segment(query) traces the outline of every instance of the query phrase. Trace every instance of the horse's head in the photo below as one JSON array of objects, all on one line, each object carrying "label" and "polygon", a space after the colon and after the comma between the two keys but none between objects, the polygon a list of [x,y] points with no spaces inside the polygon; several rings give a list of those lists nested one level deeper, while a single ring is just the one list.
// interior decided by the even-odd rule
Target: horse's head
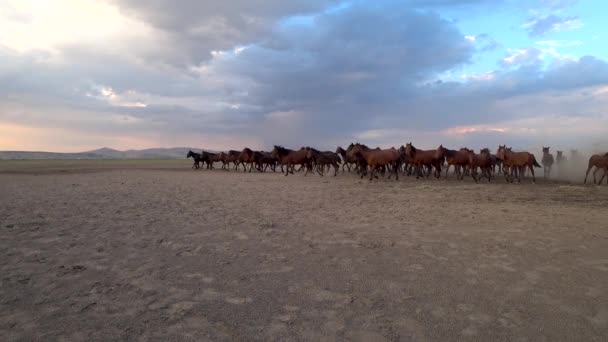
[{"label": "horse's head", "polygon": [[271,150],[271,155],[276,158],[278,158],[283,155],[285,154],[285,149],[282,147],[278,145],[274,145],[274,147],[272,151]]},{"label": "horse's head", "polygon": [[506,150],[506,145],[499,145],[499,147],[496,154],[499,159],[504,160],[505,153],[507,149]]},{"label": "horse's head", "polygon": [[189,158],[194,156],[194,154],[190,149],[187,154],[186,158]]},{"label": "horse's head", "polygon": [[409,142],[405,145],[405,147],[404,151],[406,155],[411,157],[416,151],[416,148],[411,144],[413,143]]},{"label": "horse's head", "polygon": [[544,147],[543,145],[542,152],[545,153],[549,153],[549,151],[550,147]]},{"label": "horse's head", "polygon": [[344,149],[343,149],[339,146],[337,147],[335,152],[339,154],[343,154],[345,152]]},{"label": "horse's head", "polygon": [[490,154],[489,148],[484,148],[480,150],[480,154]]},{"label": "horse's head", "polygon": [[314,159],[315,156],[316,158],[317,151],[314,149],[310,147],[306,147],[305,149],[307,153],[306,154],[306,158],[309,159]]},{"label": "horse's head", "polygon": [[556,151],[558,157],[562,157],[563,155],[563,151]]},{"label": "horse's head", "polygon": [[361,155],[364,150],[364,146],[358,143],[354,145],[353,146],[350,150],[350,153],[354,156],[361,156]]}]

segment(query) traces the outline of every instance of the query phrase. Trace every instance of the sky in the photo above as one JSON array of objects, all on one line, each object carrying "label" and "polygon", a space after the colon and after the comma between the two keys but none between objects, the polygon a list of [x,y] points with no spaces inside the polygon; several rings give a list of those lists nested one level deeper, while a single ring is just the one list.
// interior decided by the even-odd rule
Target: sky
[{"label": "sky", "polygon": [[601,0],[407,0],[395,1],[284,0],[183,1],[159,0],[5,0],[0,3],[0,150],[26,150],[72,152],[91,150],[104,146],[119,149],[188,146],[217,150],[249,148],[270,149],[275,143],[294,148],[307,145],[328,149],[358,141],[375,146],[398,146],[410,142],[425,149],[442,144],[455,148],[465,146],[476,148],[506,144],[515,148],[549,146],[553,149],[608,148],[608,28],[601,14],[608,12],[608,2]]}]

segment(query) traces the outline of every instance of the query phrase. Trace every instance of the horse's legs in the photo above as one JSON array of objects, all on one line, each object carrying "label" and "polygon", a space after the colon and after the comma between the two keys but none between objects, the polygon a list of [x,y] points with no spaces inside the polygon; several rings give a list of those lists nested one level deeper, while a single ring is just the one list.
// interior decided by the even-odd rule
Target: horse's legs
[{"label": "horse's legs", "polygon": [[[529,166],[529,169],[532,175],[533,180],[532,181],[534,184],[535,182],[535,176],[534,167],[531,163]],[[525,165],[524,168],[525,170]]]},{"label": "horse's legs", "polygon": [[598,183],[596,181],[596,175],[597,173],[600,169],[597,167],[596,167],[593,173],[594,179],[594,184]]},{"label": "horse's legs", "polygon": [[[605,176],[606,177],[608,174],[608,168],[603,168],[604,172],[598,184],[601,185],[602,182]],[[607,178],[607,185],[608,183],[608,176]]]},{"label": "horse's legs", "polygon": [[370,176],[369,181],[373,181],[372,180],[374,176],[374,174],[376,170],[376,165],[372,165],[374,166],[371,166]]}]

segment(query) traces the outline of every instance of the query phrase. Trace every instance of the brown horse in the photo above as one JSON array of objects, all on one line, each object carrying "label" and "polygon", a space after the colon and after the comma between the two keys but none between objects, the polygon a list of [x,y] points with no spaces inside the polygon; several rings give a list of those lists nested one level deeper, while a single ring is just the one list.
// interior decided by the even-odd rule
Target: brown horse
[{"label": "brown horse", "polygon": [[[534,155],[528,152],[512,152],[511,148],[508,148],[504,145],[500,145],[495,155],[503,161],[503,165],[506,169],[504,171],[506,181],[512,183],[514,175],[517,174],[518,182],[521,182],[521,176],[526,168],[527,167],[530,171],[532,175],[532,182],[535,183],[535,178],[534,167],[542,167],[537,162]],[[508,170],[510,170],[510,176]]]},{"label": "brown horse", "polygon": [[244,165],[244,172],[248,171],[247,170],[247,164],[249,164],[249,172],[251,172],[255,163],[256,163],[256,157],[254,151],[248,148],[244,148],[241,152],[238,158],[238,162]]},{"label": "brown horse", "polygon": [[[399,153],[395,148],[387,149],[371,149],[364,145],[356,143],[352,149],[352,154],[355,156],[359,156],[366,161],[370,168],[370,176],[369,180],[371,181],[375,175],[374,174],[379,168],[391,166],[391,170],[395,175],[397,181],[399,178],[398,173],[401,158]],[[364,174],[361,174],[361,178],[363,178]],[[389,174],[389,180],[392,175]]]},{"label": "brown horse", "polygon": [[305,176],[306,176],[311,167],[310,159],[307,157],[308,153],[305,149],[301,149],[296,151],[289,149],[287,149],[281,146],[275,145],[271,153],[272,156],[278,159],[281,164],[286,165],[285,174],[286,177],[289,173],[294,174],[295,165],[301,165],[306,167]]},{"label": "brown horse", "polygon": [[586,184],[587,178],[590,171],[594,166],[595,168],[593,173],[594,183],[596,185],[596,174],[598,170],[603,169],[604,172],[599,182],[600,185],[608,171],[608,153],[603,154],[598,154],[592,155],[589,159],[588,164],[588,168],[585,175],[584,184]]},{"label": "brown horse", "polygon": [[219,159],[222,163],[222,167],[221,168],[225,170],[229,170],[230,166],[230,163],[235,163],[235,168],[236,166],[237,161],[239,154],[240,156],[240,152],[231,150],[228,152],[223,152],[219,153]]},{"label": "brown horse", "polygon": [[480,154],[475,154],[473,150],[469,150],[469,163],[471,175],[475,182],[478,182],[477,171],[479,167],[482,173],[482,178],[484,175],[488,178],[488,182],[490,182],[492,177],[492,158],[489,149],[485,148],[480,151]]},{"label": "brown horse", "polygon": [[[433,150],[419,150],[413,146],[411,142],[408,142],[405,147],[405,155],[409,156],[410,163],[415,166],[417,175],[416,179],[420,179],[420,176],[424,176],[422,173],[422,168],[425,167],[431,168],[435,168],[435,176],[439,179],[441,172],[441,165],[445,156],[445,151],[443,145],[440,145],[437,149]],[[428,172],[426,176],[429,177],[430,172]]]},{"label": "brown horse", "polygon": [[471,151],[466,148],[462,148],[458,151],[445,148],[443,148],[447,165],[445,176],[447,179],[449,169],[453,164],[457,179],[463,179],[464,174],[462,169],[466,169],[469,165],[469,152]]},{"label": "brown horse", "polygon": [[554,159],[553,155],[549,152],[550,147],[545,147],[543,146],[542,150],[543,152],[543,156],[541,160],[541,162],[543,166],[544,178],[546,178],[550,177],[551,170],[554,163]]}]

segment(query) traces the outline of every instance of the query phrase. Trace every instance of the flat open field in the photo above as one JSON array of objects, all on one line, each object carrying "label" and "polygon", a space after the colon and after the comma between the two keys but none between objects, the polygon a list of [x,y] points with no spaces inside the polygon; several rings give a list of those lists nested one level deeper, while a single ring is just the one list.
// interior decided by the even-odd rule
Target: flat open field
[{"label": "flat open field", "polygon": [[585,186],[567,183],[505,184],[503,179],[491,184],[466,181],[404,178],[398,182],[383,180],[371,183],[348,174],[331,177],[212,171],[190,169],[191,160],[164,161],[0,161],[0,334],[2,341],[220,341],[224,340],[297,341],[608,341],[608,186]]}]

